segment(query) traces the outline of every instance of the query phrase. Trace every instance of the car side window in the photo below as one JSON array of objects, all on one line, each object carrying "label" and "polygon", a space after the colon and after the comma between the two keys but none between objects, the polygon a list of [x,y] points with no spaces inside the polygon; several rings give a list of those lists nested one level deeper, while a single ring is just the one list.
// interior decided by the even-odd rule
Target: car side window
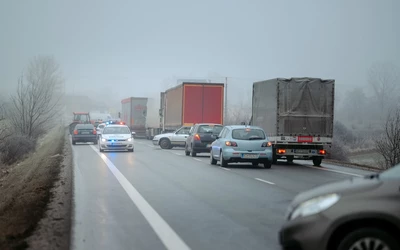
[{"label": "car side window", "polygon": [[197,125],[192,127],[191,128],[189,132],[189,134],[193,134],[196,130],[197,129]]},{"label": "car side window", "polygon": [[176,133],[177,134],[188,134],[188,133],[190,129],[191,128],[186,127],[184,128],[183,128]]}]

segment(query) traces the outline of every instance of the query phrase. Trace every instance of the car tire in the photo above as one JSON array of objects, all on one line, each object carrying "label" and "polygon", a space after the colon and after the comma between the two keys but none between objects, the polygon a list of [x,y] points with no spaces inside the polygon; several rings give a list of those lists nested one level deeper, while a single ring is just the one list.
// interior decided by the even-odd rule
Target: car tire
[{"label": "car tire", "polygon": [[187,146],[185,146],[185,155],[188,156],[190,155],[190,151],[187,150]]},{"label": "car tire", "polygon": [[134,149],[129,149],[128,152],[134,152]]},{"label": "car tire", "polygon": [[[353,231],[346,235],[340,243],[337,249],[339,250],[343,250],[354,249],[351,247],[358,243],[374,240],[377,242],[380,241],[380,242],[388,247],[385,249],[394,250],[400,249],[400,245],[393,236],[385,231],[378,228],[361,228]],[[376,249],[382,249],[384,248],[379,248],[375,245]]]},{"label": "car tire", "polygon": [[104,152],[104,150],[99,147],[99,152]]},{"label": "car tire", "polygon": [[98,143],[97,139],[96,141],[93,141],[94,145],[97,145]]},{"label": "car tire", "polygon": [[227,167],[228,165],[227,161],[223,158],[223,154],[221,150],[220,157],[220,166],[223,167]]},{"label": "car tire", "polygon": [[164,138],[163,140],[162,138],[159,144],[162,149],[171,149],[172,147],[171,148],[171,143],[169,139]]},{"label": "car tire", "polygon": [[211,151],[210,154],[210,164],[212,165],[216,165],[217,164],[217,160],[215,160],[213,155]]},{"label": "car tire", "polygon": [[322,162],[322,158],[318,157],[314,158],[313,159],[313,165],[319,167],[320,167],[320,166]]},{"label": "car tire", "polygon": [[268,160],[269,161],[264,162],[264,168],[266,169],[270,169],[272,166],[272,162]]},{"label": "car tire", "polygon": [[191,150],[191,155],[192,157],[196,157],[197,153],[194,151],[193,146]]},{"label": "car tire", "polygon": [[76,142],[74,141],[72,141],[72,145],[76,145]]},{"label": "car tire", "polygon": [[260,164],[257,162],[252,162],[252,166],[258,166]]}]

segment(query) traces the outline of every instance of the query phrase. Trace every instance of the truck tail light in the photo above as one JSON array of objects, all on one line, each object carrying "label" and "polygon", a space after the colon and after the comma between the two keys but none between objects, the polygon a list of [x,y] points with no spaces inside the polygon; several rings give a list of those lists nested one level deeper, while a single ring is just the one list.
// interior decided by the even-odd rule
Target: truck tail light
[{"label": "truck tail light", "polygon": [[319,154],[324,155],[326,155],[327,151],[326,153],[326,150],[319,150]]},{"label": "truck tail light", "polygon": [[77,135],[78,135],[78,130],[74,130],[74,134]]},{"label": "truck tail light", "polygon": [[279,154],[285,154],[286,152],[286,150],[284,149],[278,149],[277,152]]},{"label": "truck tail light", "polygon": [[237,143],[232,141],[226,141],[225,144],[226,146],[237,147]]},{"label": "truck tail light", "polygon": [[199,134],[195,134],[194,136],[194,140],[198,141],[202,140],[200,138],[200,135]]},{"label": "truck tail light", "polygon": [[272,145],[272,143],[270,142],[264,142],[262,145],[262,147],[271,147]]}]

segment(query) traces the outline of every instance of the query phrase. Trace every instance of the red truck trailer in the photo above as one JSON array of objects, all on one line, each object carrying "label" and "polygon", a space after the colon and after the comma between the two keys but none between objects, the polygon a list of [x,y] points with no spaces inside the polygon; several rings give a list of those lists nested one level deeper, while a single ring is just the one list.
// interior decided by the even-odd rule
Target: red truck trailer
[{"label": "red truck trailer", "polygon": [[210,123],[223,124],[224,94],[224,83],[205,83],[183,82],[183,83],[173,88],[169,89],[164,92],[164,98],[161,98],[161,106],[164,108],[161,108],[160,113],[163,117],[163,130],[168,131],[175,130],[183,126],[191,126],[197,123]]}]

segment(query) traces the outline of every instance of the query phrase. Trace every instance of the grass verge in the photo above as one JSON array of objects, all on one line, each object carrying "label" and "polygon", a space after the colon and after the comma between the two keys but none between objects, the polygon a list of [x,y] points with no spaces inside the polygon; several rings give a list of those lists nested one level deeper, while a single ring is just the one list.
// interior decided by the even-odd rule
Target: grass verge
[{"label": "grass verge", "polygon": [[0,249],[25,249],[28,245],[25,240],[34,230],[37,224],[43,216],[51,196],[51,189],[59,174],[65,138],[65,131],[61,128],[57,128],[44,137],[42,142],[34,153],[21,162],[13,165],[2,171],[6,173],[2,177],[0,181]]}]

